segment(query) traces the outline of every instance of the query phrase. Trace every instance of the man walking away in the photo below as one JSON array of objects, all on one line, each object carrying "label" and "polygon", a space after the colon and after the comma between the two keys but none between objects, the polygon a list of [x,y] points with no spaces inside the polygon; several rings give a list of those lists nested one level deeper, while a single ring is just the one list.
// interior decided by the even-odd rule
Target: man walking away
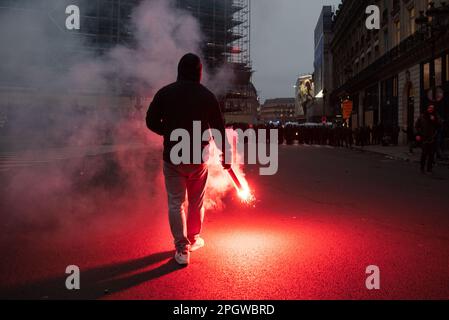
[{"label": "man walking away", "polygon": [[[226,153],[226,159],[229,159],[230,146],[227,142],[223,118],[218,101],[214,94],[200,83],[202,75],[202,65],[199,57],[190,53],[180,59],[178,67],[178,77],[177,81],[161,89],[155,96],[148,110],[146,120],[148,129],[164,137],[163,168],[168,199],[169,221],[176,249],[175,260],[179,265],[188,265],[190,261],[190,253],[204,246],[204,240],[200,237],[204,216],[203,204],[208,173],[208,169],[202,156],[200,164],[194,163],[193,159],[198,158],[193,155],[196,149],[192,140],[190,151],[190,162],[174,165],[170,156],[172,148],[179,142],[170,142],[170,136],[173,131],[179,129],[185,129],[193,138],[193,122],[201,121],[202,133],[210,129],[217,129],[221,134],[222,144],[217,146],[221,151]],[[183,206],[186,199],[186,193],[188,202],[187,212],[184,212]],[[202,151],[210,144],[200,142]],[[223,162],[224,170],[231,167]]]},{"label": "man walking away", "polygon": [[422,143],[421,170],[424,174],[427,166],[427,173],[432,173],[433,168],[436,149],[436,138],[438,130],[440,123],[438,116],[436,115],[434,106],[430,105],[428,108],[426,113],[419,118],[416,124],[417,136],[417,140]]},{"label": "man walking away", "polygon": [[412,154],[414,153],[414,149],[416,144],[416,138],[413,126],[412,125],[408,125],[407,128],[402,130],[405,134],[406,132],[407,139],[407,143],[409,147],[409,153]]}]

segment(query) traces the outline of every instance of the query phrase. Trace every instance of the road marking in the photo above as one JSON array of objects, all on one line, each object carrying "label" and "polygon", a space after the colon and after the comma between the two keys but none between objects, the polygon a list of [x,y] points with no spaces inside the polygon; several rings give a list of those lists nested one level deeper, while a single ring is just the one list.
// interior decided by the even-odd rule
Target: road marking
[{"label": "road marking", "polygon": [[72,158],[78,154],[70,150],[63,149],[58,152],[60,153],[52,152],[45,154],[27,154],[16,152],[4,152],[0,154],[0,171],[5,172],[15,168],[22,168],[34,166],[40,166],[49,164],[56,161],[65,160]]},{"label": "road marking", "polygon": [[72,159],[94,156],[98,156],[110,153],[130,151],[135,150],[146,149],[145,145],[132,144],[134,145],[127,145],[80,147],[53,148],[44,150],[36,150],[24,152],[16,151],[18,152],[10,151],[0,152],[0,171],[4,172],[14,168],[22,168],[26,167],[47,165],[53,162]]}]

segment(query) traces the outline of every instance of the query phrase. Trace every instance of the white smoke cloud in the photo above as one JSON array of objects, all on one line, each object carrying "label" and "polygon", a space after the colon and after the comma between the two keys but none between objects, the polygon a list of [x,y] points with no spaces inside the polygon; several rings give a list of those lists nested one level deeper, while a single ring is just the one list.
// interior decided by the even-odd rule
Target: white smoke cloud
[{"label": "white smoke cloud", "polygon": [[76,87],[83,86],[93,87],[98,81],[102,82],[112,72],[119,74],[121,79],[131,79],[138,80],[146,90],[150,89],[154,90],[176,80],[177,64],[182,56],[187,52],[200,53],[201,33],[197,20],[187,13],[172,6],[170,1],[154,0],[152,1],[145,1],[135,9],[132,18],[132,26],[135,31],[134,35],[136,42],[136,48],[131,48],[119,45],[109,51],[101,59],[97,59],[78,64],[73,67],[69,77],[74,83]]},{"label": "white smoke cloud", "polygon": [[[134,10],[131,21],[136,43],[132,46],[117,45],[100,56],[89,51],[90,45],[79,38],[56,29],[45,13],[9,12],[5,9],[0,19],[0,43],[9,45],[1,50],[0,84],[24,84],[35,89],[18,94],[5,90],[1,92],[0,107],[10,113],[7,134],[26,141],[30,149],[26,151],[32,154],[47,146],[96,145],[111,143],[141,142],[146,144],[150,155],[120,152],[110,158],[88,162],[84,159],[73,160],[67,167],[53,171],[45,170],[39,171],[24,169],[11,177],[2,196],[1,206],[11,214],[26,220],[30,217],[45,212],[57,220],[68,220],[59,212],[83,212],[88,213],[104,204],[104,212],[119,200],[125,208],[131,207],[136,197],[152,197],[152,210],[162,209],[165,198],[159,191],[163,190],[160,166],[153,163],[160,156],[161,139],[149,133],[144,126],[144,114],[154,92],[176,79],[178,61],[187,52],[199,53],[202,37],[198,21],[188,13],[173,7],[171,1],[159,0],[145,0]],[[128,82],[134,84],[133,91],[143,96],[142,110],[135,110],[136,101],[129,97],[113,98],[111,93]],[[230,73],[224,68],[214,76],[205,75],[205,80],[216,92],[225,89],[231,79]],[[111,193],[105,185],[111,180],[119,193]],[[22,201],[30,186],[34,186],[33,195],[26,201]],[[222,192],[213,194],[217,199],[230,188],[221,185]],[[114,74],[120,75],[118,79],[114,78]],[[89,95],[96,92],[100,95]]]}]

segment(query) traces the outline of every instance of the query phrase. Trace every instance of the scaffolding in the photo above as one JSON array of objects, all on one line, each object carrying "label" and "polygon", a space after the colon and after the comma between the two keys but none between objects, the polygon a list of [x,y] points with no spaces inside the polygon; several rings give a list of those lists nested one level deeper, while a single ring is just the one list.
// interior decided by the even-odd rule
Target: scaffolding
[{"label": "scaffolding", "polygon": [[250,49],[249,45],[250,41],[249,37],[250,23],[250,0],[176,0],[176,6],[190,12],[199,22],[205,39],[203,46],[203,52],[208,65],[213,69],[221,66],[225,63],[238,63],[246,66],[250,65]]},{"label": "scaffolding", "polygon": [[213,72],[225,67],[233,73],[233,80],[226,93],[220,99],[227,118],[240,116],[255,117],[258,106],[257,93],[251,82],[252,70],[250,45],[251,5],[251,0],[177,0],[176,5],[180,8],[190,12],[199,22],[205,40],[203,44],[203,54],[209,71]]},{"label": "scaffolding", "polygon": [[251,62],[250,55],[251,57],[250,46],[250,29],[251,17],[250,19],[251,4],[250,0],[234,0],[234,7],[236,11],[233,18],[234,22],[234,26],[232,30],[235,36],[236,34],[236,39],[232,45],[229,61],[233,63],[237,63],[241,64],[246,67],[251,67]]},{"label": "scaffolding", "polygon": [[[117,44],[133,45],[133,30],[130,22],[132,10],[143,0],[8,0],[0,0],[0,9],[9,9],[33,11],[37,14],[48,16],[48,24],[53,23],[60,28],[55,28],[54,32],[64,33],[63,37],[77,37],[94,52],[101,54]],[[231,64],[232,68],[240,72],[251,72],[250,47],[250,0],[172,0],[174,5],[191,13],[199,22],[204,38],[202,46],[203,55],[209,68],[212,72],[226,64]],[[64,32],[64,6],[74,3],[83,8],[81,12],[81,23],[83,27],[79,32]],[[83,45],[83,50],[87,48]]]},{"label": "scaffolding", "polygon": [[[64,57],[70,57],[79,50],[88,50],[97,55],[102,55],[118,44],[129,46],[135,45],[131,19],[133,9],[143,0],[0,0],[0,14],[2,9],[26,11],[46,18],[52,32],[61,39],[67,39],[67,46],[56,48],[54,56],[42,55],[44,59],[51,59],[56,60],[51,64],[64,66],[69,64],[63,61]],[[212,75],[224,67],[232,71],[234,76],[226,94],[220,99],[224,110],[230,112],[247,112],[247,104],[245,100],[257,98],[257,93],[251,83],[252,70],[250,44],[250,24],[251,0],[170,0],[177,8],[187,11],[198,20],[203,36],[202,51],[206,66]],[[83,27],[79,32],[67,32],[63,26],[66,17],[63,10],[67,4],[76,4],[83,8],[81,15],[81,23]],[[132,95],[132,83],[126,80],[125,88],[116,88],[121,94]],[[75,43],[82,43],[85,45],[76,47]],[[74,37],[80,41],[71,41]],[[54,42],[60,44],[65,41]],[[121,81],[122,87],[125,81]]]}]

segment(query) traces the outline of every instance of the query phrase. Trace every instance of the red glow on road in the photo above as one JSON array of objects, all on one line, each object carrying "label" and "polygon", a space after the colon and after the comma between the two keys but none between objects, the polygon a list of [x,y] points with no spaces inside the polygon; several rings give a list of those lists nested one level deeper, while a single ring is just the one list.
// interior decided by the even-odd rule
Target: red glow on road
[{"label": "red glow on road", "polygon": [[263,256],[264,253],[269,252],[278,251],[288,245],[288,241],[291,241],[290,237],[282,233],[277,230],[268,232],[266,229],[252,229],[248,230],[237,226],[236,230],[224,229],[226,230],[217,231],[218,234],[215,239],[218,246],[226,248],[230,256],[240,256],[240,258],[233,261],[237,265],[242,265],[248,263],[249,261],[248,253],[253,253],[258,256]]}]

